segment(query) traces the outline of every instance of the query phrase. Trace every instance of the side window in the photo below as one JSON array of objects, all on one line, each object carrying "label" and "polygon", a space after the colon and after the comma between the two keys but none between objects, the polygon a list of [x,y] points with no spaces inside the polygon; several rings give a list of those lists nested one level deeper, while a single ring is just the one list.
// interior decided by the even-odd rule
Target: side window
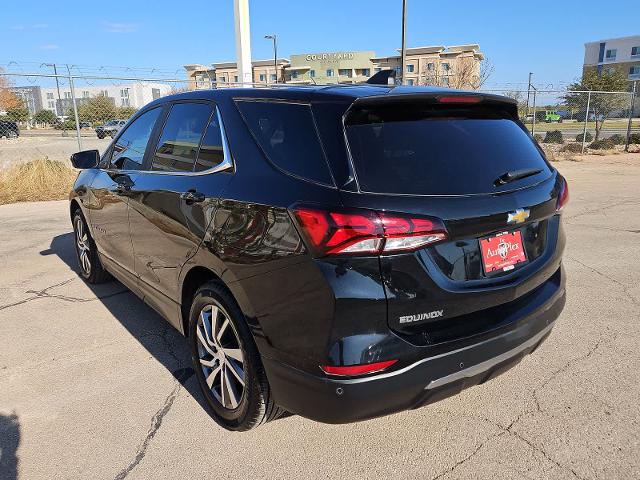
[{"label": "side window", "polygon": [[143,114],[139,117],[130,125],[126,129],[117,140],[113,147],[113,152],[111,158],[111,168],[126,170],[134,170],[141,169],[146,148],[150,137],[162,108],[155,108]]},{"label": "side window", "polygon": [[249,101],[238,100],[237,105],[251,132],[263,150],[270,162],[286,172],[306,179],[330,185],[333,183],[316,130],[310,107],[310,105],[279,102]]},{"label": "side window", "polygon": [[195,165],[195,171],[203,171],[218,166],[224,161],[224,155],[222,137],[222,131],[218,111],[215,107],[206,130],[200,148]]},{"label": "side window", "polygon": [[152,161],[152,169],[164,171],[192,171],[202,136],[211,116],[213,109],[212,105],[201,103],[178,103],[172,107],[165,124]]}]

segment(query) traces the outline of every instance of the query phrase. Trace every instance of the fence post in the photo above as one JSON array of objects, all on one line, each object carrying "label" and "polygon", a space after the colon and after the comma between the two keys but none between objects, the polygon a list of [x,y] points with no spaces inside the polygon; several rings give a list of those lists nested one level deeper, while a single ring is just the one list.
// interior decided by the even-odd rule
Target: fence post
[{"label": "fence post", "polygon": [[533,113],[532,124],[531,137],[535,137],[536,114],[536,97],[537,91],[534,87],[533,92]]},{"label": "fence post", "polygon": [[589,115],[590,103],[591,95],[591,91],[589,91],[588,94],[588,99],[586,109],[584,125],[583,130],[583,135],[581,149],[581,154],[584,154],[585,145],[587,128],[588,119]]},{"label": "fence post", "polygon": [[73,109],[74,113],[78,145],[79,151],[83,150],[81,138],[81,133],[78,113],[73,78],[71,74],[69,66],[67,64],[68,76],[71,93]]},{"label": "fence post", "polygon": [[628,152],[629,142],[630,144],[630,138],[632,126],[632,119],[635,106],[636,86],[637,82],[634,80],[633,87],[631,97],[628,123],[626,139],[625,146],[625,151]]}]

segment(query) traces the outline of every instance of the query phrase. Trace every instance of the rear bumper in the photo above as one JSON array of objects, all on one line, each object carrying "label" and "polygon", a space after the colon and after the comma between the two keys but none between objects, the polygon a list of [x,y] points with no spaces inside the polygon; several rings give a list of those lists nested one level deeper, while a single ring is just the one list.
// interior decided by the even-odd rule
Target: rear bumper
[{"label": "rear bumper", "polygon": [[362,420],[422,406],[449,397],[468,387],[485,382],[514,366],[525,356],[537,348],[548,336],[565,303],[564,284],[548,301],[515,324],[507,331],[452,351],[424,358],[396,370],[368,377],[349,379],[336,379],[312,375],[275,360],[263,357],[264,365],[276,403],[291,412],[318,421],[328,423],[345,423]]}]

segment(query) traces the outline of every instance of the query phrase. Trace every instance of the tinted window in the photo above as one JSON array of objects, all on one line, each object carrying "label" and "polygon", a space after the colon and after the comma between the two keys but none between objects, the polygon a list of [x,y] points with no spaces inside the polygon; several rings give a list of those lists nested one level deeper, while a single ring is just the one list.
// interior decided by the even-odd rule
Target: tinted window
[{"label": "tinted window", "polygon": [[115,143],[113,147],[113,153],[111,159],[111,164],[112,168],[127,170],[141,169],[147,144],[161,110],[160,108],[155,108],[143,114],[127,127]]},{"label": "tinted window", "polygon": [[[540,181],[550,175],[550,169],[527,133],[505,114],[484,108],[475,109],[407,106],[400,108],[396,105],[392,107],[356,111],[345,122],[349,144],[361,189],[370,192],[436,195],[465,195],[509,190]],[[496,179],[507,172],[522,169],[540,169],[541,173],[501,186],[494,185]]]},{"label": "tinted window", "polygon": [[211,115],[213,108],[210,104],[192,103],[182,103],[173,105],[165,123],[152,163],[152,170],[175,171],[192,171],[197,153],[203,133]]},{"label": "tinted window", "polygon": [[237,101],[238,107],[246,121],[249,128],[270,161],[282,170],[303,178],[326,184],[332,184],[331,178],[317,134],[310,107],[306,105],[276,102],[246,101]]},{"label": "tinted window", "polygon": [[222,143],[222,134],[219,117],[215,107],[206,130],[198,154],[195,166],[195,171],[200,171],[209,169],[217,166],[224,161],[224,155]]}]

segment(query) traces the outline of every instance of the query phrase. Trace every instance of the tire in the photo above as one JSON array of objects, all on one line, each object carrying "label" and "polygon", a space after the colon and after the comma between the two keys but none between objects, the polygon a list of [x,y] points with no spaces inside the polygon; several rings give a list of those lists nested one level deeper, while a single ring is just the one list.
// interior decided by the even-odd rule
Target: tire
[{"label": "tire", "polygon": [[74,212],[73,219],[74,242],[79,271],[81,276],[87,283],[94,284],[103,283],[111,279],[110,275],[103,267],[99,259],[97,248],[92,238],[84,218],[80,209],[78,209]]},{"label": "tire", "polygon": [[224,428],[235,431],[246,431],[279,417],[286,412],[273,402],[270,389],[258,351],[241,310],[229,292],[217,282],[209,282],[200,287],[194,295],[189,320],[189,340],[193,365],[200,386],[210,408],[213,419]]}]

